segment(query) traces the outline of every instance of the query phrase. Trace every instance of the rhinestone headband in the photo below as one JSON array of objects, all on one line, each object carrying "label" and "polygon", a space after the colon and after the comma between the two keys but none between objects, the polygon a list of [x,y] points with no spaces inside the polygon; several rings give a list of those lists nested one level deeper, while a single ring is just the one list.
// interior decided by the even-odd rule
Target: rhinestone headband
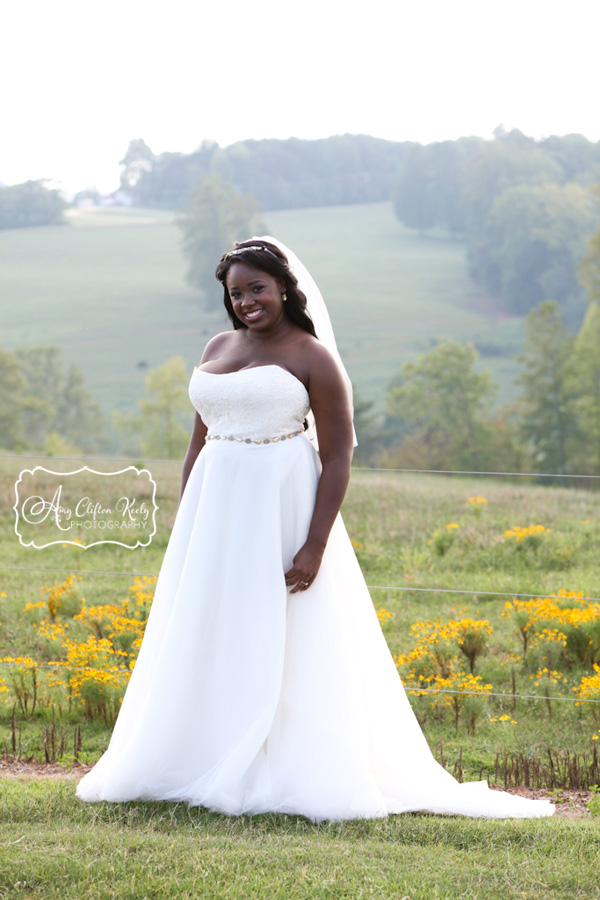
[{"label": "rhinestone headband", "polygon": [[275,253],[268,248],[263,246],[257,245],[253,245],[251,246],[241,247],[230,251],[226,253],[226,258],[237,255],[239,255],[247,251],[263,251],[268,253],[274,257],[274,258],[279,259]]}]

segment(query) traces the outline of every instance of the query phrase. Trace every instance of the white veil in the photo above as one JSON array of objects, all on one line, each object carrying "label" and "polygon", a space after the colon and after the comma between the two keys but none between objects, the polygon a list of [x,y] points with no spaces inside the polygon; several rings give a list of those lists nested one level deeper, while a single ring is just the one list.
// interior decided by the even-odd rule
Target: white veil
[{"label": "white veil", "polygon": [[[319,288],[307,269],[294,252],[276,238],[267,235],[252,237],[252,240],[269,242],[279,248],[286,255],[290,268],[297,279],[299,288],[305,295],[307,299],[307,311],[313,322],[318,339],[329,351],[334,358],[339,368],[345,383],[351,411],[353,415],[353,393],[352,384],[338,350],[333,329],[327,308]],[[311,410],[307,417],[309,427],[307,434],[314,446],[318,448],[314,416]],[[357,446],[356,434],[354,430],[354,446]]]}]

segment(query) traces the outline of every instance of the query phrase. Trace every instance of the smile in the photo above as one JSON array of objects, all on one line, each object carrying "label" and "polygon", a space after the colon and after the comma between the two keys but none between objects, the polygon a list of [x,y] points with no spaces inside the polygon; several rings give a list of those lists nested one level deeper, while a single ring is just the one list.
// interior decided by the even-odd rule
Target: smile
[{"label": "smile", "polygon": [[259,309],[253,310],[254,311],[244,313],[244,317],[248,319],[255,319],[259,317],[262,313],[264,309],[260,308]]}]

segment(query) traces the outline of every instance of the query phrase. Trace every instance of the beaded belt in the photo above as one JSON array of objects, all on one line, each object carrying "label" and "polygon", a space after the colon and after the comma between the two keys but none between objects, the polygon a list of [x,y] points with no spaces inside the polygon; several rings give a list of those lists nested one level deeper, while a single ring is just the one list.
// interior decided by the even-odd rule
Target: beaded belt
[{"label": "beaded belt", "polygon": [[214,440],[232,441],[249,444],[267,444],[281,442],[295,437],[304,433],[304,429],[299,429],[297,431],[280,436],[256,440],[247,437],[245,438],[232,435],[225,435],[207,434],[205,441]]}]

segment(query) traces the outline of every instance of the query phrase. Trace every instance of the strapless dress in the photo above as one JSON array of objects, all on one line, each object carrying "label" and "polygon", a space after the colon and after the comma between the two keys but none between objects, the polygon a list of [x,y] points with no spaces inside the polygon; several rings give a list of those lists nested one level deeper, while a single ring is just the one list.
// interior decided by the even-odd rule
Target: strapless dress
[{"label": "strapless dress", "polygon": [[190,398],[209,429],[209,437],[190,474],[166,552],[141,650],[106,754],[78,786],[77,795],[85,801],[178,800],[230,814],[277,812],[304,815],[315,821],[375,817],[415,810],[493,817],[532,817],[550,815],[554,806],[488,789],[487,782],[459,783],[435,761],[410,706],[341,518],[336,519],[317,578],[308,590],[290,595],[283,576],[308,532],[320,471],[319,457],[301,429],[310,404],[305,386],[283,367],[270,365],[222,375],[195,370],[190,383]]}]

